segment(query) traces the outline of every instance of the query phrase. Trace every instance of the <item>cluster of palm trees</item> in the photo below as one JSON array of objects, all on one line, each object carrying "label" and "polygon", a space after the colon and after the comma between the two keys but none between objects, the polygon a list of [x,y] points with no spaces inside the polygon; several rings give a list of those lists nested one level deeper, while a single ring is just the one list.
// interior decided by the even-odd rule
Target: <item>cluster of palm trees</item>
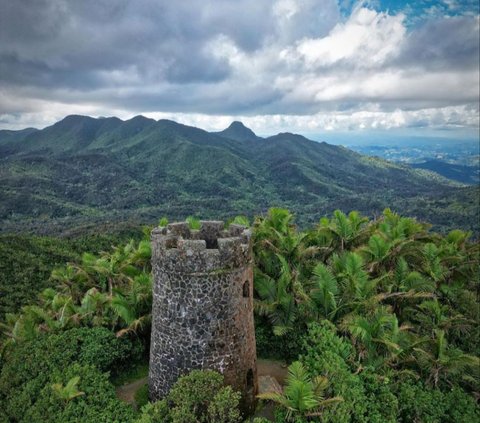
[{"label": "cluster of palm trees", "polygon": [[[254,229],[256,311],[269,319],[274,334],[282,336],[292,331],[301,332],[308,322],[326,319],[334,323],[340,333],[348,337],[355,348],[359,369],[368,366],[379,370],[392,369],[415,373],[433,386],[463,383],[475,391],[479,391],[478,374],[480,363],[474,348],[475,331],[478,326],[478,302],[472,300],[473,310],[462,310],[462,301],[478,294],[479,243],[469,243],[467,233],[454,231],[444,237],[428,232],[428,226],[412,219],[402,217],[388,210],[372,222],[353,211],[348,215],[336,210],[331,219],[323,218],[314,229],[302,232],[295,227],[292,214],[283,209],[271,209],[265,218],[256,218]],[[471,339],[472,347],[463,352],[454,342],[461,337]]]},{"label": "cluster of palm trees", "polygon": [[41,292],[38,304],[24,306],[19,314],[6,315],[6,322],[1,325],[2,332],[9,339],[5,344],[31,339],[41,333],[61,330],[81,326],[104,326],[115,330],[118,336],[133,332],[138,333],[148,332],[151,315],[152,287],[150,258],[151,250],[149,241],[145,240],[135,243],[133,240],[121,247],[115,247],[109,252],[104,252],[97,256],[84,252],[80,263],[71,263],[52,271],[51,277],[57,284],[57,289],[49,288]]},{"label": "cluster of palm trees", "polygon": [[[458,230],[442,236],[428,232],[428,226],[413,219],[401,217],[387,209],[381,216],[371,221],[356,212],[346,214],[336,210],[331,218],[322,218],[316,227],[300,232],[294,224],[294,216],[286,209],[272,208],[266,216],[256,218],[253,224],[255,267],[255,311],[270,322],[272,332],[279,337],[292,333],[304,333],[308,323],[325,319],[335,323],[339,334],[349,338],[354,347],[359,371],[368,366],[379,372],[392,369],[417,375],[434,387],[460,383],[470,391],[479,392],[478,358],[480,313],[477,300],[480,287],[478,279],[479,259],[479,244],[469,241],[467,233]],[[80,263],[72,263],[53,271],[51,277],[57,284],[57,289],[48,289],[41,293],[39,304],[24,306],[18,315],[9,315],[1,327],[7,344],[33,338],[42,332],[61,330],[77,326],[106,326],[117,332],[118,336],[133,333],[147,335],[151,318],[151,251],[149,241],[145,239],[96,255],[85,253]],[[322,403],[325,380],[308,376],[297,363],[291,370],[290,382],[299,389],[313,394],[306,404],[300,403],[306,398],[294,398],[296,390],[280,392],[275,398],[293,412],[301,409],[304,414],[315,412]],[[236,218],[233,222],[247,224],[246,218]],[[199,225],[195,219],[190,219],[190,225]]]}]

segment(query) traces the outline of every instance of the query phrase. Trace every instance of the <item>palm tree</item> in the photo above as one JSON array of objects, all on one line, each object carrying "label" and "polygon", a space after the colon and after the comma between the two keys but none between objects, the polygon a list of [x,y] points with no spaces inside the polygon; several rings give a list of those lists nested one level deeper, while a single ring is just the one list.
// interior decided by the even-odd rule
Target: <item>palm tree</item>
[{"label": "palm tree", "polygon": [[277,391],[260,394],[257,397],[261,399],[272,400],[287,410],[286,417],[287,421],[292,421],[295,415],[300,415],[306,417],[320,416],[323,409],[344,400],[341,397],[325,398],[325,391],[328,386],[328,379],[322,376],[311,377],[301,362],[297,361],[289,365],[286,381],[286,385],[283,391]]},{"label": "palm tree", "polygon": [[65,293],[71,296],[74,301],[78,301],[82,297],[85,290],[89,288],[88,283],[88,278],[86,278],[84,273],[80,272],[75,266],[71,264],[67,264],[66,266],[55,268],[51,273],[50,279],[56,282],[60,285],[60,289]]},{"label": "palm tree", "polygon": [[437,287],[448,278],[449,272],[447,268],[442,264],[441,257],[441,250],[438,246],[433,243],[426,243],[423,248],[423,256],[424,260],[423,265],[423,270],[437,285]]},{"label": "palm tree", "polygon": [[57,323],[53,317],[48,312],[38,305],[30,305],[22,307],[20,315],[7,314],[5,323],[0,323],[0,328],[3,334],[12,340],[12,342],[16,342],[34,339],[39,333],[52,331],[57,328]]},{"label": "palm tree", "polygon": [[303,240],[306,234],[298,233],[293,223],[293,216],[288,210],[277,208],[271,208],[264,219],[257,218],[254,224],[254,249],[256,260],[256,265],[271,276],[279,272],[281,264],[278,260],[278,255],[283,256],[290,265],[297,265],[302,262],[302,257],[314,254],[315,249],[305,247]]},{"label": "palm tree", "polygon": [[258,297],[255,302],[256,309],[259,314],[268,316],[273,326],[273,330],[276,335],[283,335],[293,328],[294,322],[301,316],[308,316],[312,310],[312,305],[308,293],[308,283],[306,262],[315,255],[316,247],[307,247],[303,241],[306,234],[297,232],[293,222],[293,215],[286,210],[272,207],[264,219],[255,220],[254,243],[254,249],[256,261],[255,276],[255,290]]},{"label": "palm tree", "polygon": [[[146,272],[147,271],[151,270],[151,245],[150,240],[145,239],[140,241],[136,247],[132,249],[127,259],[128,263],[135,268],[134,274],[137,274],[139,270]],[[130,273],[132,273],[129,267]]]},{"label": "palm tree", "polygon": [[61,383],[52,384],[52,389],[58,397],[66,403],[67,403],[73,399],[80,396],[85,395],[85,392],[79,391],[77,387],[80,380],[79,375],[70,379],[64,387]]},{"label": "palm tree", "polygon": [[113,295],[113,288],[123,286],[132,278],[140,272],[136,265],[146,266],[146,261],[150,258],[151,250],[145,241],[141,241],[137,249],[133,240],[130,240],[127,244],[122,247],[114,247],[112,252],[104,252],[98,257],[89,253],[82,254],[82,262],[81,266],[77,266],[79,272],[87,277],[91,282],[91,286],[107,290],[110,297]]},{"label": "palm tree", "polygon": [[[420,373],[424,373],[428,383],[436,387],[443,382],[452,385],[456,380],[461,379],[471,381],[474,379],[479,380],[480,358],[463,353],[460,349],[454,348],[449,346],[443,330],[435,330],[435,336],[430,342],[427,349],[419,348],[414,349],[418,367]],[[470,375],[466,375],[466,370],[471,370]]]},{"label": "palm tree", "polygon": [[298,314],[294,296],[289,286],[291,283],[291,276],[286,268],[277,281],[255,268],[255,288],[259,298],[254,300],[255,308],[259,315],[267,316],[272,324],[274,334],[278,336],[284,335],[289,331],[293,329]]},{"label": "palm tree", "polygon": [[376,307],[378,300],[375,296],[378,280],[370,278],[368,274],[364,269],[364,262],[360,254],[353,252],[346,252],[341,255],[333,254],[331,267],[340,287],[342,303],[341,307],[342,315],[354,310],[358,312],[361,310],[367,311]]},{"label": "palm tree", "polygon": [[392,244],[383,237],[378,234],[373,234],[368,241],[367,245],[362,247],[359,251],[364,255],[366,261],[369,262],[369,273],[373,273],[378,271],[378,268],[388,260],[391,259],[391,252]]},{"label": "palm tree", "polygon": [[335,245],[339,247],[340,251],[342,252],[347,248],[351,246],[357,245],[366,234],[368,230],[368,226],[367,225],[368,219],[361,216],[358,212],[354,211],[350,212],[348,216],[339,210],[335,210],[332,219],[329,219],[325,217],[321,219],[317,230],[319,234],[329,237]]},{"label": "palm tree", "polygon": [[418,327],[429,336],[434,336],[436,330],[440,329],[446,333],[452,330],[463,331],[467,331],[475,322],[465,318],[462,314],[454,313],[450,306],[446,304],[443,304],[436,298],[432,300],[423,301],[412,313],[411,319],[416,322]]},{"label": "palm tree", "polygon": [[344,318],[339,327],[349,334],[357,351],[357,355],[361,362],[366,364],[375,368],[386,367],[392,368],[401,366],[402,371],[411,372],[405,368],[414,360],[413,353],[414,349],[426,343],[427,339],[417,336],[412,330],[412,326],[406,323],[400,324],[396,315],[392,313],[390,307],[378,306],[374,313],[369,315],[363,315],[352,313]]},{"label": "palm tree", "polygon": [[430,239],[431,237],[427,231],[429,225],[417,222],[415,219],[411,218],[402,217],[396,213],[393,212],[388,208],[383,211],[382,216],[377,224],[378,228],[383,234],[387,235],[389,240],[398,239],[405,239],[410,238],[418,240]]},{"label": "palm tree", "polygon": [[334,319],[337,308],[339,292],[338,282],[326,265],[322,263],[318,263],[313,270],[314,287],[310,292],[310,296],[314,302],[322,317],[330,320]]},{"label": "palm tree", "polygon": [[55,327],[59,329],[63,329],[78,323],[77,315],[77,308],[75,304],[75,301],[71,295],[60,293],[51,288],[47,288],[39,296],[43,310],[55,321]]},{"label": "palm tree", "polygon": [[84,324],[94,326],[114,326],[115,324],[111,316],[109,305],[112,297],[106,293],[102,292],[95,288],[92,288],[86,292],[83,298],[80,306],[78,310],[80,320],[84,322]]},{"label": "palm tree", "polygon": [[122,328],[117,332],[117,336],[121,336],[128,333],[142,331],[148,326],[151,320],[152,285],[151,274],[143,273],[133,279],[128,289],[123,291],[116,290],[111,300],[111,307],[120,319],[120,325]]},{"label": "palm tree", "polygon": [[380,289],[381,293],[376,296],[379,301],[385,301],[392,305],[393,312],[403,320],[407,317],[405,311],[409,311],[406,305],[416,301],[434,297],[435,285],[430,279],[423,277],[418,271],[410,271],[407,261],[401,256],[397,261],[394,271],[388,273],[382,282]]}]

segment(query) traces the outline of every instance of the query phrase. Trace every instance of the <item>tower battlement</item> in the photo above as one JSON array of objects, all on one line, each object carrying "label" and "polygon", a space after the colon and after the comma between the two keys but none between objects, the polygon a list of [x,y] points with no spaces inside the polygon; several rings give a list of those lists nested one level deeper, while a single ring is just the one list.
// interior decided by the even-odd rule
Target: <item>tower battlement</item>
[{"label": "tower battlement", "polygon": [[228,229],[224,229],[224,223],[220,221],[201,221],[201,226],[199,230],[192,230],[186,222],[168,224],[167,226],[154,229],[151,236],[153,249],[158,258],[158,263],[167,271],[177,271],[201,273],[207,273],[223,269],[228,270],[247,264],[251,259],[251,247],[250,243],[251,231],[240,225],[232,224]]},{"label": "tower battlement", "polygon": [[240,225],[231,224],[226,230],[222,221],[201,221],[200,230],[191,230],[187,222],[175,223],[154,229],[151,234],[152,242],[153,293],[152,326],[149,378],[149,392],[152,399],[164,398],[178,378],[192,369],[213,369],[223,374],[225,382],[242,393],[242,408],[246,411],[253,411],[257,386],[256,355],[253,313],[253,268],[250,230]]}]

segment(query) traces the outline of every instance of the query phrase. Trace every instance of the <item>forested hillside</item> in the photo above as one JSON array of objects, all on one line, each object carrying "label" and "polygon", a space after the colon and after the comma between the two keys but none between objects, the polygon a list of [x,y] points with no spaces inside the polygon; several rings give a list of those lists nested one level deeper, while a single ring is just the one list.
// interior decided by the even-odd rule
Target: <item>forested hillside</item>
[{"label": "forested hillside", "polygon": [[432,223],[435,229],[442,230],[455,227],[477,231],[479,188],[457,186],[434,174],[360,155],[342,147],[311,141],[299,135],[284,133],[263,139],[238,122],[221,132],[212,133],[166,120],[157,121],[140,116],[125,121],[115,118],[96,119],[84,116],[69,116],[44,130],[0,131],[0,227],[3,232],[20,231],[48,234],[59,233],[79,225],[133,220],[144,223],[153,223],[157,215],[166,215],[173,219],[182,219],[189,215],[197,213],[205,218],[225,218],[239,212],[251,216],[266,211],[269,205],[285,206],[296,212],[299,224],[306,225],[337,208],[346,211],[356,209],[369,216],[379,215],[385,207]]},{"label": "forested hillside", "polygon": [[[256,335],[258,356],[280,359],[290,366],[283,390],[260,395],[259,411],[267,404],[275,404],[275,421],[339,423],[374,422],[476,422],[480,417],[477,401],[480,390],[479,357],[480,322],[478,294],[479,243],[470,241],[468,233],[454,230],[443,236],[430,232],[426,225],[386,210],[375,220],[369,220],[357,212],[346,214],[338,211],[305,230],[298,230],[291,212],[275,208],[252,223],[253,236]],[[152,294],[151,289],[150,241],[146,238],[139,241],[131,240],[99,253],[85,252],[54,269],[48,282],[49,287],[40,294],[37,301],[9,314],[2,326],[2,352],[0,364],[0,421],[31,422],[98,422],[175,423],[196,421],[233,423],[243,421],[238,408],[239,396],[228,387],[222,387],[222,376],[212,371],[195,371],[180,380],[165,400],[149,404],[144,387],[136,397],[137,410],[116,398],[114,384],[126,378],[145,360],[149,342]],[[13,268],[9,276],[13,284],[20,269]],[[236,217],[235,223],[248,224],[246,217]],[[191,217],[190,226],[198,229],[199,222]],[[50,244],[36,241],[40,248],[50,249]],[[256,423],[267,421],[257,417]]]},{"label": "forested hillside", "polygon": [[83,252],[99,253],[129,239],[140,239],[143,235],[141,227],[137,226],[97,227],[95,232],[90,228],[79,228],[63,238],[41,237],[23,234],[0,235],[0,322],[4,317],[5,313],[14,312],[22,306],[36,299],[39,292],[48,287],[56,285],[55,279],[50,279],[50,274],[54,268],[66,262],[79,260]]},{"label": "forested hillside", "polygon": [[413,168],[429,170],[437,173],[449,179],[457,181],[464,184],[478,185],[480,182],[480,169],[478,164],[475,166],[471,166],[449,163],[439,160],[435,160],[431,159],[421,163],[416,163],[411,165]]}]

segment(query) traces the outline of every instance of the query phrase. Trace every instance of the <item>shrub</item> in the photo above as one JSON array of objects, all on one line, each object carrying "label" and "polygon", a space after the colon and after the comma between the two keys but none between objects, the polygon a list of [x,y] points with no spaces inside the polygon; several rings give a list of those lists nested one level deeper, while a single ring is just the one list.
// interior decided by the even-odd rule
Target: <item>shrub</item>
[{"label": "shrub", "polygon": [[343,396],[344,400],[333,411],[326,409],[322,416],[322,422],[329,423],[372,422],[412,422],[437,423],[472,422],[480,420],[480,412],[473,398],[457,386],[449,392],[428,388],[420,381],[400,379],[400,374],[392,370],[386,375],[376,374],[371,368],[364,368],[357,374],[355,363],[352,360],[352,347],[350,343],[336,334],[335,326],[328,321],[310,324],[308,334],[304,339],[304,354],[301,358],[310,371],[327,376],[330,381],[331,395]]},{"label": "shrub", "polygon": [[170,423],[171,421],[169,414],[169,408],[166,400],[162,400],[154,403],[148,403],[142,407],[141,412],[141,416],[134,423]]},{"label": "shrub", "polygon": [[63,371],[53,373],[51,380],[65,385],[71,377],[80,376],[78,389],[86,394],[75,398],[65,403],[53,393],[52,387],[49,383],[41,390],[35,403],[25,411],[20,422],[37,422],[92,423],[119,423],[132,422],[135,416],[133,409],[127,404],[123,403],[117,399],[113,385],[109,382],[107,374],[103,374],[93,366],[74,364]]},{"label": "shrub", "polygon": [[240,421],[240,414],[238,406],[241,397],[240,393],[236,392],[229,386],[223,388],[216,394],[211,402],[208,406],[207,412],[209,421],[212,422],[235,423]]},{"label": "shrub", "polygon": [[302,337],[305,333],[305,330],[301,324],[294,331],[290,331],[281,337],[273,334],[271,324],[264,318],[256,316],[255,319],[255,332],[257,356],[264,358],[273,358],[288,361],[295,361],[302,350]]},{"label": "shrub", "polygon": [[366,404],[366,416],[368,421],[375,422],[396,423],[399,405],[397,398],[391,390],[391,383],[389,377],[384,377],[373,372],[372,370],[366,369],[359,374],[359,378],[362,383],[364,389],[364,393],[367,399]]},{"label": "shrub", "polygon": [[[351,361],[353,354],[353,348],[347,340],[338,336],[334,325],[326,320],[321,322],[310,324],[308,332],[303,341],[304,354],[300,358],[306,366],[312,373],[326,376],[330,382],[328,396],[340,396],[345,400],[332,409],[326,409],[322,415],[322,422],[337,423],[362,422],[369,423],[395,422],[397,404],[395,398],[376,376],[368,373],[357,375]],[[380,405],[376,395],[380,395],[385,402]]]},{"label": "shrub", "polygon": [[437,389],[426,388],[421,382],[409,380],[396,385],[396,392],[398,396],[399,410],[398,422],[422,421],[420,422],[436,423],[476,422],[480,420],[480,411],[473,398],[466,393],[461,389],[457,387],[448,392],[443,392]]},{"label": "shrub", "polygon": [[148,402],[148,384],[145,384],[137,390],[134,397],[136,405],[140,408],[147,404]]},{"label": "shrub", "polygon": [[194,370],[180,378],[172,388],[167,398],[152,404],[148,404],[142,408],[142,414],[136,423],[189,423],[193,422],[204,423],[235,423],[240,421],[239,403],[240,399],[240,394],[232,390],[230,386],[223,386],[223,375],[217,372],[208,370]]},{"label": "shrub", "polygon": [[[83,328],[70,330],[57,334],[44,335],[32,340],[15,345],[6,352],[5,359],[0,375],[0,398],[5,414],[9,420],[21,422],[79,421],[78,416],[82,415],[82,421],[116,421],[116,416],[121,416],[120,421],[129,422],[133,416],[130,408],[116,399],[114,389],[108,379],[108,373],[102,373],[111,370],[128,360],[137,348],[127,338],[123,339],[116,338],[114,334],[105,328]],[[53,394],[52,385],[58,383],[64,386],[74,377],[80,377],[78,390],[86,393],[66,403]]]}]

